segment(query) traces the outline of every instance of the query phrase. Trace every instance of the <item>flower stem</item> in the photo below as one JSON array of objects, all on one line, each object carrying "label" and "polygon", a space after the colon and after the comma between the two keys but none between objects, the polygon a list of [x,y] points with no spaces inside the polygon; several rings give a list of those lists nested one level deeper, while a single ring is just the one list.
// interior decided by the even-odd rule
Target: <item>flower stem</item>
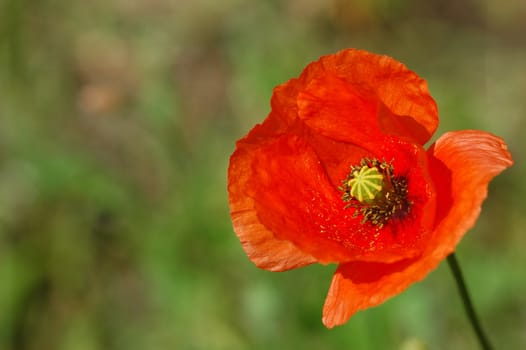
[{"label": "flower stem", "polygon": [[455,280],[467,315],[476,334],[482,349],[485,350],[491,350],[492,347],[481,325],[477,316],[470,297],[459,265],[454,252],[447,257],[448,263],[453,274]]}]

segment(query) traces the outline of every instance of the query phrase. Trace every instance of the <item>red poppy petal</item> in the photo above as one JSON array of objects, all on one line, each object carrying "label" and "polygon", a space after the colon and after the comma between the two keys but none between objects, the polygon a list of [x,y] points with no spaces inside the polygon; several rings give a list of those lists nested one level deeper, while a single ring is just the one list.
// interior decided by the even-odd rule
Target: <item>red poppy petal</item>
[{"label": "red poppy petal", "polygon": [[438,192],[439,217],[435,229],[426,249],[420,259],[407,260],[391,264],[382,264],[363,262],[353,262],[340,265],[335,274],[324,306],[323,321],[328,328],[345,323],[355,312],[381,303],[404,290],[411,284],[422,279],[453,251],[462,237],[474,224],[480,212],[481,205],[487,194],[487,187],[491,179],[513,163],[503,140],[490,134],[479,131],[461,131],[448,133],[442,136],[428,151],[431,170]]},{"label": "red poppy petal", "polygon": [[[235,232],[238,236],[242,244],[244,250],[249,258],[257,267],[272,271],[284,271],[305,266],[316,262],[316,260],[311,256],[298,249],[294,244],[289,241],[276,239],[273,233],[264,227],[260,222],[257,216],[253,201],[247,201],[246,206],[247,209],[234,209],[231,214]],[[236,207],[235,203],[232,208]]]},{"label": "red poppy petal", "polygon": [[473,227],[480,213],[482,203],[487,196],[488,184],[498,174],[513,164],[513,161],[505,143],[501,138],[486,132],[474,130],[467,130],[445,133],[428,150],[430,161],[431,173],[437,189],[437,220],[435,232],[435,242],[431,242],[434,257],[442,259],[454,251],[455,247],[467,230]]},{"label": "red poppy petal", "polygon": [[381,132],[377,117],[378,100],[367,91],[360,91],[343,80],[329,74],[313,79],[297,96],[298,116],[310,127],[316,132],[320,134],[336,140],[348,142],[370,150],[374,149],[384,135]]},{"label": "red poppy petal", "polygon": [[292,123],[299,117],[325,135],[357,144],[381,132],[402,137],[406,137],[420,144],[426,143],[437,128],[438,118],[436,103],[429,94],[426,82],[402,64],[389,57],[369,53],[361,50],[349,49],[333,55],[324,56],[307,66],[299,77],[275,88],[272,100],[272,109],[288,123]]},{"label": "red poppy petal", "polygon": [[340,198],[340,194],[331,184],[317,156],[305,140],[295,136],[284,135],[274,140],[266,147],[259,148],[255,153],[251,178],[247,183],[249,195],[254,199],[259,220],[280,239],[291,241],[303,251],[312,256],[322,263],[336,262],[348,260],[354,253],[358,254],[362,251],[361,247],[344,247],[338,239],[330,238],[334,233],[333,225],[343,224],[350,219],[351,213],[343,213],[344,205]]},{"label": "red poppy petal", "polygon": [[281,125],[275,118],[269,117],[263,125],[258,125],[244,138],[238,142],[237,149],[231,157],[228,172],[228,185],[230,209],[234,230],[238,236],[247,255],[258,267],[273,271],[281,271],[301,267],[316,262],[312,256],[300,250],[289,241],[278,239],[258,220],[254,200],[246,194],[247,180],[251,177],[251,173],[254,151],[270,136],[280,131]]},{"label": "red poppy petal", "polygon": [[403,260],[392,264],[361,262],[352,262],[339,265],[333,277],[325,303],[323,311],[323,323],[329,328],[345,323],[356,312],[377,305],[385,301],[389,297],[399,293],[407,287],[404,272],[408,267],[416,261],[416,258]]},{"label": "red poppy petal", "polygon": [[344,79],[351,84],[358,87],[362,86],[365,90],[369,89],[375,92],[381,102],[395,115],[401,117],[395,122],[400,125],[395,134],[406,131],[406,136],[414,139],[421,144],[426,143],[435,131],[438,125],[438,110],[435,102],[429,93],[426,82],[403,64],[387,56],[374,54],[362,50],[346,49],[335,54],[322,57],[320,61],[326,71],[335,72],[337,76]]}]

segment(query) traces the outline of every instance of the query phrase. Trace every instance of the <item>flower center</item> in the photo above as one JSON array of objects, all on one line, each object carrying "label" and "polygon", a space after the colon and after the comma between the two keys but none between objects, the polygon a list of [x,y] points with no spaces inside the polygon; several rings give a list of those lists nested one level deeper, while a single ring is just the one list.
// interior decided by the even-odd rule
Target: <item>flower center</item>
[{"label": "flower center", "polygon": [[351,171],[339,189],[343,191],[342,200],[348,203],[345,208],[352,207],[357,209],[352,216],[356,217],[361,214],[363,217],[362,224],[369,222],[380,229],[392,218],[401,218],[407,215],[410,209],[411,203],[407,198],[407,181],[405,177],[401,176],[395,176],[392,164],[374,159],[363,158],[359,166],[351,166]]},{"label": "flower center", "polygon": [[360,202],[371,202],[379,194],[380,194],[383,187],[384,176],[380,173],[376,167],[371,167],[363,166],[358,170],[354,170],[350,179],[347,181],[347,185],[350,189],[349,194]]}]

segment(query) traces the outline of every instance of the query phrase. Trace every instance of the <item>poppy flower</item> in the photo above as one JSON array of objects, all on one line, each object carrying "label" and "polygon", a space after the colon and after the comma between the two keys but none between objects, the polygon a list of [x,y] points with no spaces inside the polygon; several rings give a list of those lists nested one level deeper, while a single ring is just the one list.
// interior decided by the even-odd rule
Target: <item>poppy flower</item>
[{"label": "poppy flower", "polygon": [[348,49],[321,58],[307,66],[299,77],[276,87],[271,100],[271,113],[237,143],[228,168],[229,203],[234,230],[250,260],[260,268],[272,271],[284,271],[315,263],[338,264],[323,309],[323,322],[328,328],[345,323],[355,312],[380,304],[423,278],[451,253],[465,233],[475,224],[492,178],[513,163],[503,139],[486,132],[471,130],[449,132],[441,136],[426,150],[423,145],[430,140],[438,125],[437,105],[430,95],[425,81],[401,63],[391,58],[354,49]]}]

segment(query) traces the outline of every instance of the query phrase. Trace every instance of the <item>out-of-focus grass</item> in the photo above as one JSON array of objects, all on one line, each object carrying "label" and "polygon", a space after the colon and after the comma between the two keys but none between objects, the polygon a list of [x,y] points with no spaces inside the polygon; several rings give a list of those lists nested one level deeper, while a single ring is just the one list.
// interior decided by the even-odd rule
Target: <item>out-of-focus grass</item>
[{"label": "out-of-focus grass", "polygon": [[0,282],[0,349],[418,349],[477,348],[447,268],[442,266],[425,280],[380,307],[357,314],[344,326],[328,331],[321,325],[321,310],[334,266],[314,266],[279,274],[258,270],[247,260],[231,228],[228,214],[225,170],[235,142],[268,113],[272,87],[300,73],[302,67],[319,56],[346,47],[358,47],[394,56],[426,78],[442,112],[440,132],[454,129],[473,128],[489,130],[507,139],[517,164],[493,182],[480,221],[459,247],[459,256],[482,320],[498,348],[518,349],[526,345],[526,281],[521,267],[526,265],[525,236],[524,138],[526,106],[526,46],[523,40],[525,9],[518,3],[455,1],[327,1],[210,1],[124,0],[79,2],[3,0],[0,4]]}]

